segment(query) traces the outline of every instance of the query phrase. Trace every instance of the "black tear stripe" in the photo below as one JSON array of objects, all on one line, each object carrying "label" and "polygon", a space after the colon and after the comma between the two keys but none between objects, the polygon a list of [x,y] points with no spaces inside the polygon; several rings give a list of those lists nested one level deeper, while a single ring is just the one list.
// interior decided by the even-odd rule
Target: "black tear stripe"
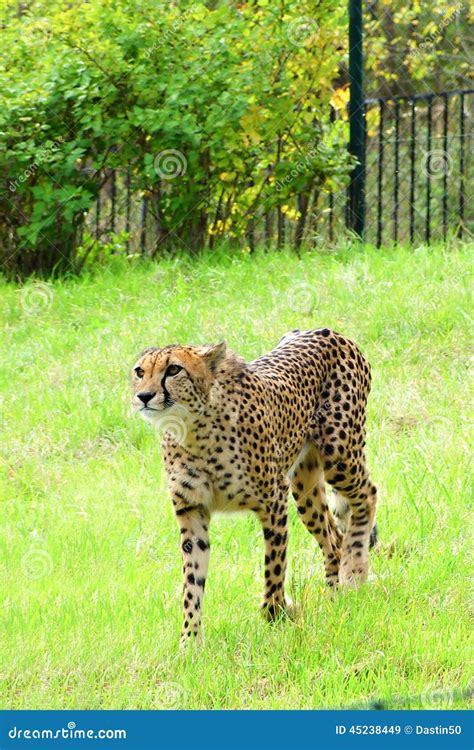
[{"label": "black tear stripe", "polygon": [[[161,386],[163,390],[164,396],[164,405],[168,407],[172,406],[175,403],[171,397],[169,392],[166,387],[167,372],[169,365],[169,359],[168,359],[165,371],[163,377],[161,381]],[[192,379],[185,367],[182,367],[188,377],[192,380]],[[174,347],[169,348],[175,348]]]},{"label": "black tear stripe", "polygon": [[173,405],[173,401],[166,387],[166,369],[165,372],[161,381],[161,386],[163,390],[164,396],[164,405],[168,407]]}]

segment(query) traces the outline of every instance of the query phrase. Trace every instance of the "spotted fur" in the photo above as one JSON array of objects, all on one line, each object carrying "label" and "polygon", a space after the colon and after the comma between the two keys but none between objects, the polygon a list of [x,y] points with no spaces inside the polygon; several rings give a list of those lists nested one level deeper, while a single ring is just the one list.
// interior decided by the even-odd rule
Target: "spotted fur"
[{"label": "spotted fur", "polygon": [[[284,586],[287,557],[288,525],[288,495],[290,487],[300,518],[321,547],[328,586],[357,584],[367,577],[369,542],[374,529],[377,490],[369,476],[364,457],[366,405],[371,379],[368,363],[355,344],[347,338],[328,329],[286,333],[276,348],[248,364],[221,344],[206,347],[174,346],[147,349],[140,356],[133,371],[134,405],[141,416],[162,429],[164,458],[175,515],[180,526],[184,584],[182,641],[202,634],[201,613],[209,559],[209,522],[214,511],[253,511],[262,523],[265,552],[265,575],[262,609],[271,620],[286,606]],[[326,494],[326,482],[335,490],[335,515],[331,512]]]}]

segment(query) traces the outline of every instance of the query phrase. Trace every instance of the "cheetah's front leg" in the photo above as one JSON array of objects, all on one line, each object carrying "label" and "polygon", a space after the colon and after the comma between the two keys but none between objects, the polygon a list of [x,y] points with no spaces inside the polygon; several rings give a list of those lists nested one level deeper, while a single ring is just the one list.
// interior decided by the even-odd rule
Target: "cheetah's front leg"
[{"label": "cheetah's front leg", "polygon": [[259,513],[259,517],[262,524],[265,546],[265,574],[264,594],[262,608],[264,615],[270,620],[274,620],[282,611],[286,610],[287,606],[284,591],[287,557],[288,522],[286,502],[282,499],[281,505],[275,507],[274,512],[266,513]]},{"label": "cheetah's front leg", "polygon": [[182,645],[192,637],[196,637],[202,641],[202,604],[208,567],[210,546],[208,530],[210,518],[209,511],[202,506],[175,507],[175,513],[180,526],[183,563],[183,623],[181,633],[181,641]]}]

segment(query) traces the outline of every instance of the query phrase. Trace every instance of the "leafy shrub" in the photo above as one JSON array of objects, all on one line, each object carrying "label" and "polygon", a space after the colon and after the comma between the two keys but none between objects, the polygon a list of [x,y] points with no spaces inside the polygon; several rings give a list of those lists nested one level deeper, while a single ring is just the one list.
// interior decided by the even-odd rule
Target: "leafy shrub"
[{"label": "leafy shrub", "polygon": [[157,7],[153,0],[79,0],[73,4],[59,0],[40,0],[19,10],[16,2],[1,1],[5,30],[0,62],[0,181],[0,260],[7,272],[20,274],[71,270],[80,267],[85,254],[83,231],[86,217],[113,170],[130,166],[130,191],[146,196],[156,221],[155,248],[178,244],[194,250],[221,239],[249,237],[255,219],[274,206],[294,224],[294,242],[302,242],[309,203],[316,203],[321,190],[336,189],[346,183],[351,164],[346,148],[345,122],[329,123],[330,100],[345,51],[346,35],[345,5],[333,0],[297,2],[264,0],[238,3],[181,2]]}]

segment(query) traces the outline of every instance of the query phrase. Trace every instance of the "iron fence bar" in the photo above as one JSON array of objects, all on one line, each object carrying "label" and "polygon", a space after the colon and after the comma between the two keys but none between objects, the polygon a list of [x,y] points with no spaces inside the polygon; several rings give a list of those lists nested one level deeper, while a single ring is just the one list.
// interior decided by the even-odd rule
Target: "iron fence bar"
[{"label": "iron fence bar", "polygon": [[463,235],[464,217],[464,148],[465,126],[464,97],[464,93],[461,93],[460,98],[460,142],[459,165],[460,174],[459,195],[459,228],[458,235],[461,239]]},{"label": "iron fence bar", "polygon": [[385,104],[380,101],[379,108],[379,133],[378,156],[377,198],[377,238],[376,243],[377,247],[380,247],[382,242],[382,221],[383,199],[383,172],[384,150],[384,124]]},{"label": "iron fence bar", "polygon": [[329,241],[332,242],[333,240],[333,224],[334,202],[334,197],[332,192],[330,192],[329,197]]},{"label": "iron fence bar", "polygon": [[114,168],[111,174],[111,215],[110,224],[111,232],[114,233],[115,231],[116,209],[116,172]]},{"label": "iron fence bar", "polygon": [[365,198],[365,120],[363,78],[363,27],[362,0],[349,0],[349,69],[350,91],[349,109],[350,113],[349,122],[350,137],[349,146],[350,153],[358,160],[351,176],[350,193],[349,226],[359,237],[363,237],[364,228]]},{"label": "iron fence bar", "polygon": [[427,118],[427,151],[426,174],[426,209],[425,232],[425,240],[428,244],[430,243],[431,229],[431,156],[432,134],[432,101],[431,97],[428,101]]},{"label": "iron fence bar", "polygon": [[443,149],[445,157],[443,161],[444,162],[443,179],[443,240],[446,240],[447,232],[448,195],[448,177],[449,165],[448,142],[449,107],[448,97],[444,96],[443,127]]},{"label": "iron fence bar", "polygon": [[101,205],[101,195],[100,188],[97,195],[96,206],[95,229],[95,239],[98,240],[100,235],[100,227]]},{"label": "iron fence bar", "polygon": [[400,115],[400,109],[399,102],[395,102],[395,141],[394,145],[395,149],[394,157],[395,161],[394,168],[395,173],[394,176],[394,187],[393,198],[394,202],[393,215],[394,237],[394,242],[398,243],[398,224],[399,202],[399,137]]},{"label": "iron fence bar", "polygon": [[142,254],[144,254],[146,247],[146,232],[147,212],[148,206],[146,197],[143,197],[141,204],[141,220],[140,243],[140,249]]},{"label": "iron fence bar", "polygon": [[[333,240],[333,231],[334,209],[334,195],[332,189],[329,194],[329,241],[332,242]],[[336,118],[336,113],[334,107],[330,106],[330,124],[334,123]]]},{"label": "iron fence bar", "polygon": [[415,220],[414,207],[415,209],[415,162],[416,126],[416,102],[412,100],[411,132],[410,145],[410,223],[410,242],[412,243],[414,238]]},{"label": "iron fence bar", "polygon": [[130,227],[131,205],[131,173],[130,166],[127,166],[126,177],[126,207],[125,226],[126,236],[127,234],[126,243],[127,253],[130,247]]}]

